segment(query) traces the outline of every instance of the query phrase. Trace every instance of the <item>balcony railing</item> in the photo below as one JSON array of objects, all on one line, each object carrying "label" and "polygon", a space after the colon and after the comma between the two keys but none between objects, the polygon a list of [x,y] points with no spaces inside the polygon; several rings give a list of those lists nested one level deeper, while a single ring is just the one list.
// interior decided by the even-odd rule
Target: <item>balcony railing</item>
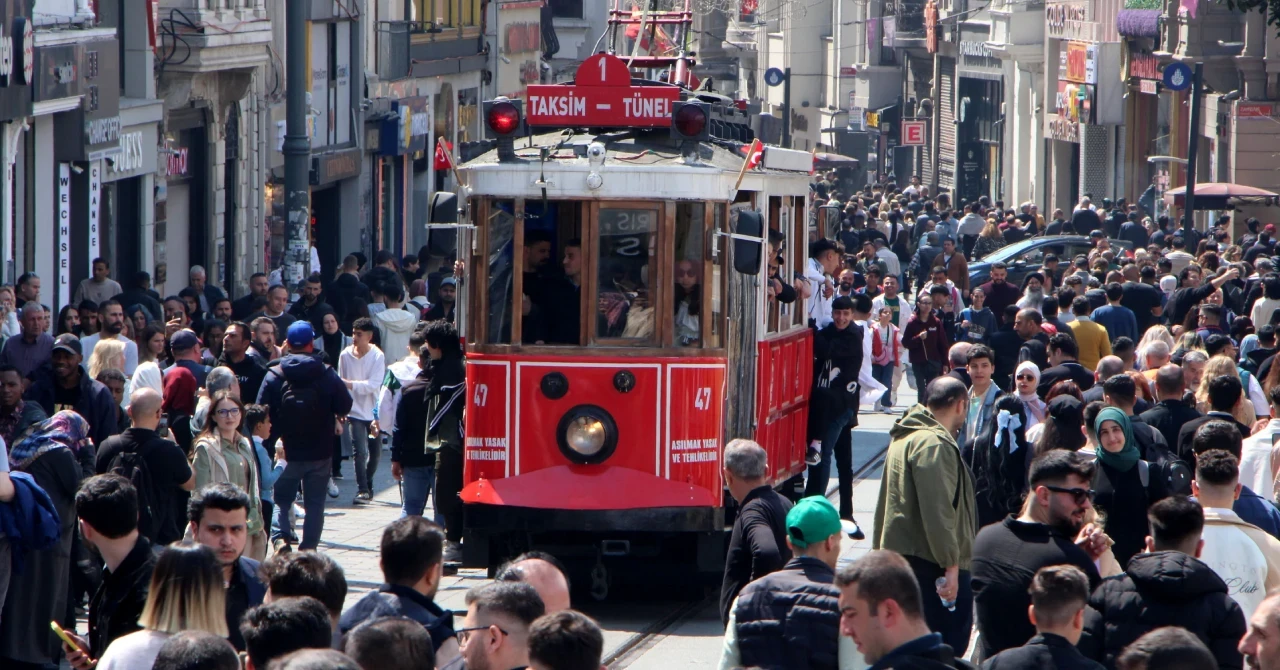
[{"label": "balcony railing", "polygon": [[378,53],[377,74],[383,80],[394,80],[408,77],[411,69],[410,56],[410,36],[414,31],[412,26],[421,25],[416,22],[402,21],[378,21]]}]

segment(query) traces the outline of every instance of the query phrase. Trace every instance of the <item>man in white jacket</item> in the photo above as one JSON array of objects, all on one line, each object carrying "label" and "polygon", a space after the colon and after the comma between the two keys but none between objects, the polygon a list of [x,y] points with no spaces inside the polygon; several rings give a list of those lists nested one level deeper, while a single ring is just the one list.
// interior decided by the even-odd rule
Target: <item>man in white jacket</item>
[{"label": "man in white jacket", "polygon": [[375,327],[371,319],[359,318],[353,324],[353,343],[341,352],[338,363],[338,374],[348,388],[352,398],[352,407],[347,416],[347,423],[343,439],[350,440],[354,456],[358,491],[352,504],[366,504],[372,501],[373,479],[381,452],[380,444],[376,442],[370,449],[370,430],[386,369],[384,356],[381,350],[372,344]]},{"label": "man in white jacket", "polygon": [[1226,450],[1212,449],[1197,456],[1196,474],[1192,484],[1193,493],[1204,508],[1205,524],[1202,535],[1203,550],[1199,558],[1209,566],[1227,583],[1230,596],[1239,604],[1247,620],[1270,591],[1280,586],[1280,542],[1259,528],[1244,521],[1231,510],[1241,491],[1237,458]]},{"label": "man in white jacket", "polygon": [[400,286],[389,284],[383,297],[386,308],[371,317],[379,332],[381,349],[388,360],[397,362],[406,355],[411,334],[418,320],[416,316],[403,308],[404,292]]},{"label": "man in white jacket", "polygon": [[1275,446],[1275,437],[1280,434],[1280,384],[1268,393],[1272,418],[1265,427],[1244,440],[1240,465],[1240,482],[1268,501],[1275,501],[1275,483],[1280,471],[1280,447]]}]

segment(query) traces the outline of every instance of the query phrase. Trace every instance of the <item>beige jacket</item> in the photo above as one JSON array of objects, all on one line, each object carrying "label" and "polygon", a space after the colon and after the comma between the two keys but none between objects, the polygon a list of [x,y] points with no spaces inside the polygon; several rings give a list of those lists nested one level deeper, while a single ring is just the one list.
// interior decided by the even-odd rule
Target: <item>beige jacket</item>
[{"label": "beige jacket", "polygon": [[[1231,510],[1205,506],[1204,546],[1200,559],[1214,569],[1227,584],[1230,595],[1241,605],[1247,619],[1266,594],[1280,586],[1280,541],[1255,526],[1244,521]],[[1258,549],[1255,554],[1250,546],[1238,546],[1236,539],[1241,533]],[[1261,590],[1258,583],[1258,576],[1262,577]],[[1265,570],[1265,576],[1257,574]]]}]

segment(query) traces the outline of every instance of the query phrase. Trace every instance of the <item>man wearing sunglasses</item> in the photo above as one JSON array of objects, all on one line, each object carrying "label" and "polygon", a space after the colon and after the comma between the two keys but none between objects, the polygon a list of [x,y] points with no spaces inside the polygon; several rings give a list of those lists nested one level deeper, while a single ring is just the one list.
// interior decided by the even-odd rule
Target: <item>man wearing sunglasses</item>
[{"label": "man wearing sunglasses", "polygon": [[1106,551],[1110,541],[1099,527],[1084,521],[1092,505],[1091,484],[1096,467],[1091,459],[1077,452],[1058,449],[1048,452],[1031,463],[1027,504],[1021,515],[1008,517],[1000,523],[988,525],[978,533],[974,546],[972,585],[983,657],[987,658],[1003,650],[1021,646],[1037,632],[1029,619],[1011,614],[1025,612],[1031,601],[1029,590],[1033,576],[1043,567],[1066,564],[1076,566],[1088,577],[1090,590],[1098,585],[1100,577],[1094,561]]},{"label": "man wearing sunglasses", "polygon": [[465,667],[469,670],[509,670],[528,667],[528,632],[533,622],[545,613],[545,606],[533,586],[517,582],[497,582],[471,589],[466,596],[467,613],[463,621],[463,627],[455,631],[459,642],[461,656],[442,667],[446,670]]}]

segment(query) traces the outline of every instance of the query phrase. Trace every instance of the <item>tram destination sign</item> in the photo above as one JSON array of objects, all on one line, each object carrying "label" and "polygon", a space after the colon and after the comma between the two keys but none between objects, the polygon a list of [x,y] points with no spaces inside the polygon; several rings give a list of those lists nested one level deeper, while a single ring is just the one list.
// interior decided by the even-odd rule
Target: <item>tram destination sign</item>
[{"label": "tram destination sign", "polygon": [[573,84],[527,86],[526,122],[529,126],[648,127],[671,127],[672,104],[680,99],[680,88],[670,85],[632,85],[630,72],[624,60],[609,54],[596,54],[579,65]]}]

